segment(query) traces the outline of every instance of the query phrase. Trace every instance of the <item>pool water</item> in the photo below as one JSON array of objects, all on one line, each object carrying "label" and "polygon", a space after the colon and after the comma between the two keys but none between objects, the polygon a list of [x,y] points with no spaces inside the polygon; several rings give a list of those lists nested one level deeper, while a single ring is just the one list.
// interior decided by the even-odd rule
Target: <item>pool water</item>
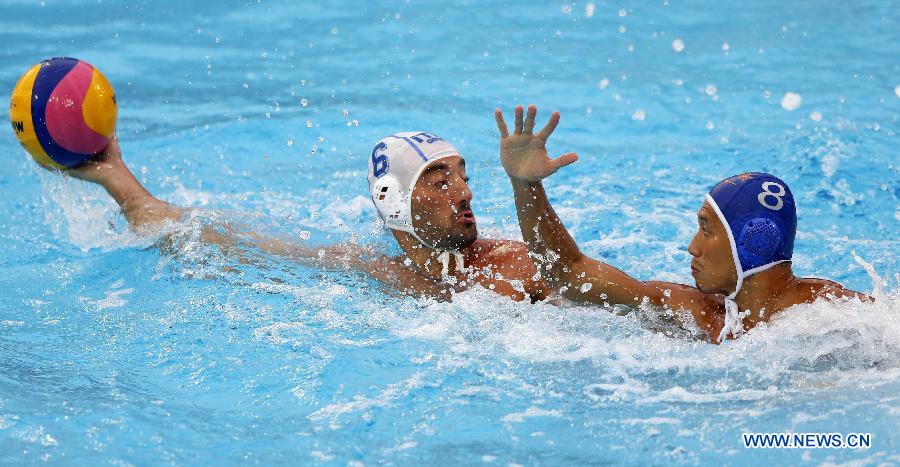
[{"label": "pool water", "polygon": [[[103,189],[39,170],[7,130],[0,136],[0,439],[0,464],[403,464],[570,465],[593,464],[859,465],[900,463],[900,264],[900,169],[897,152],[900,99],[900,12],[889,2],[798,3],[765,1],[730,6],[712,2],[391,2],[381,6],[368,2],[24,2],[4,0],[0,31],[7,52],[0,58],[0,88],[10,90],[27,67],[51,56],[77,56],[100,68],[118,91],[118,132],[126,162],[154,194],[172,203],[205,210],[178,227],[172,245],[131,233]],[[200,226],[214,218],[235,218],[266,234],[289,235],[317,246],[352,240],[393,254],[400,251],[379,223],[366,191],[365,163],[372,144],[393,131],[426,130],[454,142],[468,162],[480,232],[485,237],[520,239],[510,187],[498,162],[493,109],[537,103],[540,121],[559,109],[563,120],[548,144],[552,153],[577,152],[582,159],[545,182],[552,202],[584,251],[638,277],[692,283],[687,250],[703,195],[717,180],[744,171],[771,171],[789,183],[798,202],[799,225],[794,264],[797,274],[829,278],[877,297],[875,304],[822,302],[789,310],[737,341],[709,346],[650,310],[515,303],[479,288],[462,293],[450,304],[395,296],[365,277],[317,270],[252,251],[243,263],[196,241]],[[870,449],[744,449],[743,432],[872,433]]]}]

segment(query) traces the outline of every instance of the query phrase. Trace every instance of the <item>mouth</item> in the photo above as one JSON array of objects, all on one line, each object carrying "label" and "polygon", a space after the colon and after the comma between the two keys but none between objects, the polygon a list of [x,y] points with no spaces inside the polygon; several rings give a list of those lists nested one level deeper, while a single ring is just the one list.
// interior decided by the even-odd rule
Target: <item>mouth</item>
[{"label": "mouth", "polygon": [[475,223],[475,218],[473,213],[470,209],[461,210],[457,215],[456,219],[459,223],[467,225]]},{"label": "mouth", "polygon": [[691,266],[691,270],[692,276],[696,276],[700,273],[702,269],[692,263]]}]

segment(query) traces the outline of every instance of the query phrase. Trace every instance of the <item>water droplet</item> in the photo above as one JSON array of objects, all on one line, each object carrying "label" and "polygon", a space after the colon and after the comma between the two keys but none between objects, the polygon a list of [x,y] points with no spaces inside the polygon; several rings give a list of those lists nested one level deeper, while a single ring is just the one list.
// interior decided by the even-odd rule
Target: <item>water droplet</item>
[{"label": "water droplet", "polygon": [[781,105],[785,110],[792,111],[797,109],[802,103],[802,99],[800,95],[792,92],[787,92],[781,100]]},{"label": "water droplet", "polygon": [[707,121],[706,125],[706,129],[708,130],[712,130],[716,127],[715,126],[714,122],[710,120],[711,121]]},{"label": "water droplet", "polygon": [[899,85],[895,87],[894,92],[897,97],[900,97],[900,85]]},{"label": "water droplet", "polygon": [[311,128],[313,126],[313,122],[309,120],[306,122],[306,126],[309,128]]},{"label": "water droplet", "polygon": [[712,84],[708,84],[705,88],[704,90],[707,95],[712,96],[716,95],[717,94],[717,90],[716,86]]},{"label": "water droplet", "polygon": [[641,121],[645,120],[646,114],[645,116],[645,111],[641,109],[637,109],[632,116],[632,119],[637,121]]},{"label": "water droplet", "polygon": [[624,34],[627,30],[627,29],[624,25],[620,25],[618,28],[619,33],[620,33]]},{"label": "water droplet", "polygon": [[681,39],[676,39],[672,41],[672,49],[677,52],[679,52],[679,53],[683,51],[685,47],[684,41]]},{"label": "water droplet", "polygon": [[562,13],[567,14],[571,14],[573,10],[573,7],[570,5],[562,5],[561,8]]},{"label": "water droplet", "polygon": [[592,284],[590,283],[582,283],[580,287],[580,291],[583,293],[585,293],[591,290],[592,288]]},{"label": "water droplet", "polygon": [[819,111],[814,111],[810,113],[809,118],[814,121],[819,123],[822,119],[822,115]]},{"label": "water droplet", "polygon": [[289,138],[286,143],[288,147],[289,147],[293,146],[294,142],[294,140],[293,138]]},{"label": "water droplet", "polygon": [[306,107],[308,104],[308,100],[305,98],[304,98],[299,101],[301,107]]},{"label": "water droplet", "polygon": [[618,16],[620,17],[624,17],[627,15],[627,11],[624,9],[620,9],[618,12]]},{"label": "water droplet", "polygon": [[301,231],[298,236],[303,240],[308,240],[310,237],[311,239],[311,233],[308,231]]},{"label": "water droplet", "polygon": [[590,2],[585,5],[585,17],[590,18],[594,15],[595,11],[595,7],[596,8],[593,2]]},{"label": "water droplet", "polygon": [[599,89],[604,90],[609,84],[609,80],[606,78],[602,78],[604,79],[601,79],[598,85]]}]

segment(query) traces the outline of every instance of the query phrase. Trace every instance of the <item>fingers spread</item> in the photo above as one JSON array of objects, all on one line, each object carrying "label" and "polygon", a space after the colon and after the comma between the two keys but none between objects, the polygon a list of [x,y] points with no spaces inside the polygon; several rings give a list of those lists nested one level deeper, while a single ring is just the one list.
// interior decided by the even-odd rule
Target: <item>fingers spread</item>
[{"label": "fingers spread", "polygon": [[543,129],[539,132],[538,136],[546,141],[556,128],[559,122],[560,118],[559,112],[554,112],[551,116],[548,122]]},{"label": "fingers spread", "polygon": [[515,134],[521,134],[523,130],[523,106],[516,106],[515,111]]},{"label": "fingers spread", "polygon": [[533,129],[535,125],[536,112],[537,112],[536,106],[530,105],[527,112],[527,116],[524,123],[524,134],[532,134]]},{"label": "fingers spread", "polygon": [[509,136],[508,128],[503,117],[501,109],[495,109],[495,119],[500,133],[501,139]]}]

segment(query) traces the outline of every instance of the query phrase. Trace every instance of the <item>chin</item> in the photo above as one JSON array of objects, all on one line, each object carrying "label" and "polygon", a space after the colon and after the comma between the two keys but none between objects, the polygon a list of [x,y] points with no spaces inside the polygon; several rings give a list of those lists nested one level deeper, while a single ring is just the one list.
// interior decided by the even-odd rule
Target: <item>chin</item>
[{"label": "chin", "polygon": [[694,278],[695,284],[695,286],[700,292],[705,293],[717,293],[717,291],[711,289],[708,284],[704,281],[696,277]]},{"label": "chin", "polygon": [[478,238],[478,234],[477,229],[473,223],[469,233],[467,233],[463,240],[461,245],[458,249],[464,248],[469,246],[475,242]]},{"label": "chin", "polygon": [[462,232],[458,232],[445,238],[444,241],[437,243],[436,246],[442,249],[455,250],[459,250],[468,247],[476,241],[478,237],[477,229],[474,224],[473,224]]},{"label": "chin", "polygon": [[697,289],[701,292],[705,294],[718,294],[726,296],[734,290],[735,285],[732,285],[731,287],[713,284],[713,285],[708,284],[696,279],[695,280],[695,284]]}]

